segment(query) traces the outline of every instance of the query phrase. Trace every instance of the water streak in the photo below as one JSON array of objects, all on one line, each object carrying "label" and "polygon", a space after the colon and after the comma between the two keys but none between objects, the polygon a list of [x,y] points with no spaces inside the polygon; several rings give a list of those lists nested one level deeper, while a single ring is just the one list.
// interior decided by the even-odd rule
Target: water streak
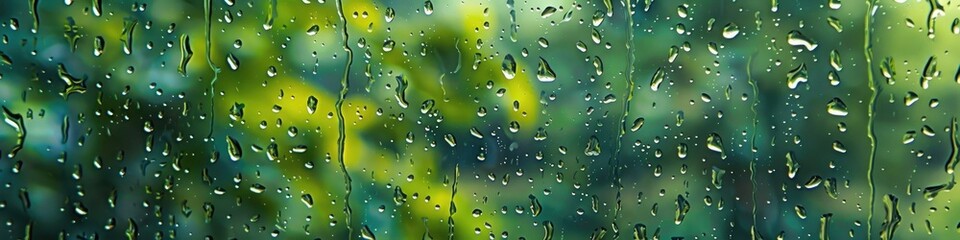
[{"label": "water streak", "polygon": [[344,174],[345,194],[344,200],[345,208],[345,221],[348,231],[348,238],[352,237],[353,231],[351,223],[352,215],[352,209],[349,201],[352,190],[352,180],[346,168],[344,159],[345,139],[345,125],[343,113],[343,103],[347,96],[349,85],[349,75],[353,60],[353,52],[349,44],[349,36],[347,22],[344,16],[343,5],[342,0],[337,0],[336,3],[338,16],[340,20],[342,28],[343,46],[347,54],[343,75],[341,79],[341,88],[338,99],[335,104],[336,115],[338,120],[338,146],[337,155],[341,170]]},{"label": "water streak", "polygon": [[871,149],[868,160],[867,175],[867,179],[870,191],[868,219],[867,222],[867,239],[871,239],[875,200],[875,194],[876,188],[874,184],[873,173],[876,155],[876,139],[874,129],[875,121],[874,119],[876,107],[876,101],[878,97],[879,91],[873,78],[873,72],[872,57],[873,57],[871,40],[872,36],[871,28],[873,17],[872,13],[876,7],[876,0],[866,0],[867,5],[864,20],[864,50],[866,65],[868,86],[872,94],[869,103],[868,111],[867,136],[870,142]]},{"label": "water streak", "polygon": [[215,84],[218,79],[218,76],[220,72],[220,68],[213,63],[211,56],[212,49],[211,44],[212,11],[212,0],[207,0],[204,5],[205,11],[205,35],[206,57],[208,65],[214,73],[214,76],[210,82],[210,129],[207,138],[211,139],[214,131],[215,113]]}]

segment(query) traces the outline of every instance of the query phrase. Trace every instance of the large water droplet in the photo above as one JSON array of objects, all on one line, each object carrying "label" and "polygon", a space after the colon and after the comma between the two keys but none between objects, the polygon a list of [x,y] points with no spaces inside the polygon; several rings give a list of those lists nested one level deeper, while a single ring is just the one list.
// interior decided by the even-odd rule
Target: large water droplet
[{"label": "large water droplet", "polygon": [[537,77],[539,81],[544,82],[552,82],[556,80],[556,75],[553,70],[549,65],[546,60],[541,57],[539,63],[537,73]]},{"label": "large water droplet", "polygon": [[506,79],[512,79],[515,77],[516,73],[517,66],[515,61],[512,55],[511,54],[507,54],[504,58],[503,62],[502,63],[502,72]]}]

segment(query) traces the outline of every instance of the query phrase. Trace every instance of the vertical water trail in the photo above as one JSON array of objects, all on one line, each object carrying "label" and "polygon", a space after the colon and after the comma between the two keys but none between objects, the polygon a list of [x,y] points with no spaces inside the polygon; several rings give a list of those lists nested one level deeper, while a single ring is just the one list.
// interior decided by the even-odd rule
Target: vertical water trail
[{"label": "vertical water trail", "polygon": [[40,20],[39,16],[38,7],[39,0],[30,0],[29,2],[31,7],[30,12],[31,12],[34,23],[32,30],[33,33],[38,33],[39,28],[40,24]]},{"label": "vertical water trail", "polygon": [[753,206],[752,207],[752,228],[755,233],[756,230],[756,216],[757,204],[756,191],[757,187],[755,175],[756,169],[757,154],[758,150],[756,146],[758,119],[757,107],[759,103],[759,93],[756,81],[752,77],[751,69],[753,58],[760,52],[755,52],[747,59],[746,73],[748,82],[752,88],[754,101],[751,106],[751,110],[753,114],[752,132],[751,141],[751,151],[753,155],[750,161],[749,167],[751,184],[751,194]]},{"label": "vertical water trail", "polygon": [[455,168],[455,172],[452,186],[452,190],[449,209],[448,224],[448,239],[450,240],[454,239],[455,232],[454,231],[454,225],[453,214],[455,214],[457,210],[455,205],[454,198],[457,192],[458,181],[460,174],[459,167],[458,163]]},{"label": "vertical water trail", "polygon": [[421,235],[421,239],[433,239],[431,235],[428,233],[430,233],[429,231],[428,218],[422,218],[422,220],[424,227],[424,232],[422,236]]},{"label": "vertical water trail", "polygon": [[[439,82],[442,93],[443,100],[446,102],[447,101],[446,92],[443,80],[446,74],[449,73],[454,74],[458,72],[460,68],[460,64],[461,54],[459,48],[459,38],[455,38],[454,46],[457,51],[457,66],[455,70],[451,72],[446,72],[442,73],[439,79]],[[438,61],[441,65],[443,70],[446,71],[447,67],[443,64],[443,60],[438,53],[439,52],[434,52],[436,57]],[[368,88],[369,90],[369,85]]]},{"label": "vertical water trail", "polygon": [[955,178],[954,172],[958,162],[958,158],[960,154],[958,151],[958,143],[956,134],[958,123],[957,117],[955,116],[951,119],[950,135],[951,149],[951,153],[945,165],[945,172]]},{"label": "vertical water trail", "polygon": [[206,0],[204,5],[205,11],[205,36],[206,56],[207,62],[214,74],[214,76],[210,83],[210,129],[207,138],[212,139],[214,130],[215,114],[215,84],[218,78],[221,69],[214,64],[211,58],[211,54],[212,50],[211,45],[212,9],[212,0]]},{"label": "vertical water trail", "polygon": [[[455,38],[454,46],[457,52],[457,56],[456,60],[457,62],[457,66],[453,72],[450,72],[454,74],[458,73],[461,67],[461,56],[462,58],[461,52],[459,48],[459,38]],[[441,76],[440,83],[441,90],[443,95],[444,101],[447,101],[446,95],[446,91],[444,87],[442,79],[443,79],[443,76]]]},{"label": "vertical water trail", "polygon": [[190,42],[189,35],[185,34],[181,34],[180,39],[180,44],[181,58],[178,67],[178,71],[183,77],[187,77],[187,67],[189,62],[193,55],[193,52],[190,46]]},{"label": "vertical water trail", "polygon": [[510,30],[510,38],[512,42],[517,42],[518,38],[517,37],[518,26],[517,28],[516,20],[515,1],[513,0],[507,0],[506,4],[507,4],[509,11],[511,23]]},{"label": "vertical water trail", "polygon": [[620,178],[620,160],[619,155],[621,150],[622,140],[626,130],[625,122],[626,118],[629,113],[630,103],[633,97],[633,93],[635,86],[632,78],[633,72],[634,54],[632,53],[633,45],[633,33],[632,29],[633,25],[632,16],[632,10],[630,1],[625,1],[625,5],[626,14],[624,15],[627,21],[626,31],[628,40],[625,45],[627,52],[626,81],[628,90],[627,91],[627,97],[622,106],[623,113],[619,120],[618,127],[619,125],[617,142],[614,153],[611,157],[612,161],[611,171],[613,171],[615,184],[617,191],[616,199],[617,205],[614,217],[614,223],[620,214],[621,191],[623,187]]},{"label": "vertical water trail", "polygon": [[461,63],[462,63],[461,59],[462,55],[461,51],[459,48],[459,38],[455,38],[455,42],[454,46],[456,51],[457,51],[457,66],[453,72],[454,73],[458,73],[461,68]]},{"label": "vertical water trail", "polygon": [[957,164],[960,157],[960,151],[957,137],[956,133],[958,129],[958,121],[956,116],[954,116],[951,121],[950,131],[950,135],[951,153],[945,167],[945,170],[948,175],[950,175],[950,179],[947,183],[943,184],[945,190],[949,190],[953,188],[956,184],[956,178],[955,169]]},{"label": "vertical water trail", "polygon": [[871,239],[875,200],[875,192],[876,188],[874,184],[873,173],[876,155],[876,141],[874,129],[875,120],[874,120],[876,105],[876,101],[878,97],[878,89],[873,78],[873,72],[872,57],[873,57],[871,40],[872,36],[871,28],[872,22],[872,13],[875,8],[876,0],[866,0],[866,8],[864,20],[864,50],[866,65],[868,86],[872,93],[868,109],[867,136],[870,142],[871,147],[868,160],[867,179],[870,191],[868,220],[867,221],[867,239]]},{"label": "vertical water trail", "polygon": [[69,116],[65,115],[62,122],[61,129],[61,136],[62,136],[61,140],[61,144],[66,144],[67,141],[69,136],[70,125],[69,120]]},{"label": "vertical water trail", "polygon": [[336,3],[338,16],[340,20],[342,28],[343,46],[347,54],[343,75],[341,79],[341,88],[338,99],[335,104],[337,118],[338,118],[338,144],[337,154],[341,170],[344,174],[345,194],[344,200],[345,208],[345,221],[348,231],[348,238],[352,237],[353,231],[351,223],[352,215],[352,209],[349,201],[352,190],[352,180],[346,168],[344,159],[345,139],[345,125],[343,113],[343,103],[347,96],[349,85],[349,74],[353,61],[353,52],[349,44],[349,36],[347,22],[344,16],[343,5],[342,0],[337,0]]},{"label": "vertical water trail", "polygon": [[91,9],[94,15],[98,17],[102,15],[102,0],[92,0],[91,5]]},{"label": "vertical water trail", "polygon": [[[831,213],[826,213],[821,216],[820,220],[820,224],[819,239],[822,240],[828,240],[830,239],[829,230],[829,223],[830,223],[833,216],[833,214]],[[869,236],[867,239],[870,240]]]},{"label": "vertical water trail", "polygon": [[266,30],[271,30],[273,27],[276,17],[277,19],[278,11],[277,0],[270,0],[267,11],[267,17],[264,24],[263,25],[263,29]]},{"label": "vertical water trail", "polygon": [[5,106],[1,107],[3,108],[4,122],[5,122],[12,127],[17,131],[17,139],[16,144],[13,148],[8,154],[8,158],[14,158],[20,150],[22,150],[24,145],[25,139],[27,135],[27,130],[24,121],[24,117],[20,114],[14,113]]}]

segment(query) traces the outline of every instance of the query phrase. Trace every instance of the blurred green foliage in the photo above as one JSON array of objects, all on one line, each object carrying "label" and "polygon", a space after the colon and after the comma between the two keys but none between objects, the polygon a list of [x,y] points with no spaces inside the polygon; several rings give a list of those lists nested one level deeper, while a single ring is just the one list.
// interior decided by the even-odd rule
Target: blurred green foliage
[{"label": "blurred green foliage", "polygon": [[703,1],[539,1],[222,0],[194,1],[75,1],[24,0],[5,2],[0,10],[0,100],[8,127],[0,128],[0,231],[12,238],[55,239],[183,238],[388,239],[585,239],[746,239],[751,237],[794,239],[956,239],[960,233],[960,215],[952,212],[958,146],[956,139],[960,61],[952,52],[960,34],[959,3],[933,0]]}]

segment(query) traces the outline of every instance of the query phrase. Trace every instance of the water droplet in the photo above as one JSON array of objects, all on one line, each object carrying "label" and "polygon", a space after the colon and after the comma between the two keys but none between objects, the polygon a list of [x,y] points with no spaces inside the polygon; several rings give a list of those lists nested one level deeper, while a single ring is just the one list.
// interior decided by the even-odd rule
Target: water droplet
[{"label": "water droplet", "polygon": [[891,194],[886,194],[883,199],[883,203],[886,214],[884,219],[880,233],[880,239],[885,240],[889,240],[893,239],[895,231],[899,224],[901,220],[901,216],[899,212],[898,205],[899,199]]},{"label": "water droplet", "polygon": [[[179,65],[178,70],[182,76],[186,76],[187,66],[189,62],[193,55],[193,52],[190,46],[189,35],[183,34],[180,38],[180,43],[181,57]],[[99,54],[94,54],[97,55]]]},{"label": "water droplet", "polygon": [[661,84],[664,80],[666,74],[664,73],[662,68],[658,68],[655,72],[651,79],[650,84],[650,89],[654,91],[658,91]]},{"label": "water droplet", "polygon": [[231,136],[227,136],[227,146],[229,155],[232,161],[239,161],[242,156],[242,149],[239,142]]},{"label": "water droplet", "polygon": [[511,121],[508,128],[511,133],[515,133],[519,132],[520,128],[519,122],[515,121]]},{"label": "water droplet", "polygon": [[795,155],[793,151],[787,152],[786,157],[787,176],[791,179],[792,179],[796,176],[798,169],[799,171],[800,166],[799,162],[795,161]]},{"label": "water droplet", "polygon": [[725,154],[724,153],[722,140],[718,133],[710,133],[707,138],[707,142],[706,143],[709,150],[719,153],[721,153],[722,158],[726,158]]},{"label": "water droplet", "polygon": [[432,2],[433,1],[427,0],[424,4],[424,13],[427,15],[432,15],[432,14],[434,11],[434,6]]},{"label": "water droplet", "polygon": [[728,23],[727,25],[723,27],[722,32],[723,37],[727,39],[732,39],[736,37],[740,32],[739,27],[734,23]]},{"label": "water droplet", "polygon": [[814,175],[804,183],[804,187],[807,189],[812,189],[818,187],[823,181],[822,177],[821,177],[818,175]]},{"label": "water droplet", "polygon": [[830,25],[835,31],[839,33],[843,31],[843,27],[839,19],[832,16],[831,16],[827,18],[828,25]]},{"label": "water droplet", "polygon": [[541,57],[539,63],[537,73],[537,77],[539,81],[544,82],[552,82],[556,80],[556,75],[552,69],[546,61],[546,60]]},{"label": "water droplet", "polygon": [[318,25],[314,24],[306,31],[307,35],[312,36],[316,35],[319,31],[320,29]]},{"label": "water droplet", "polygon": [[94,53],[93,51],[94,56],[98,56],[102,55],[105,45],[105,41],[102,36],[97,36],[94,40]]},{"label": "water droplet", "polygon": [[557,10],[558,9],[552,6],[548,6],[542,11],[540,16],[543,18],[547,18],[554,14]]},{"label": "water droplet", "polygon": [[311,194],[302,194],[301,197],[301,202],[305,204],[308,208],[312,208],[314,204],[314,200]]},{"label": "water droplet", "polygon": [[838,199],[839,195],[837,186],[837,182],[836,178],[828,178],[823,181],[823,184],[824,188],[830,198],[834,199]]},{"label": "water droplet", "polygon": [[807,81],[807,68],[802,62],[799,66],[788,72],[787,77],[787,84],[790,89],[796,89],[799,84]]},{"label": "water droplet", "polygon": [[801,219],[805,219],[807,218],[807,214],[805,209],[806,208],[801,205],[796,205],[794,208],[796,215]]},{"label": "water droplet", "polygon": [[25,140],[27,135],[27,132],[23,116],[20,114],[14,113],[5,106],[2,106],[3,110],[4,120],[7,124],[15,129],[17,133],[17,139],[16,144],[8,154],[8,158],[14,158],[21,149],[23,149]]},{"label": "water droplet", "polygon": [[370,240],[376,240],[376,238],[372,231],[370,230],[369,226],[365,225],[364,225],[361,231],[361,236],[363,239]]},{"label": "water droplet", "polygon": [[599,56],[595,56],[593,59],[593,62],[592,62],[595,69],[596,74],[599,76],[603,75],[604,68],[603,63]]},{"label": "water droplet", "polygon": [[277,76],[277,70],[275,66],[269,66],[266,72],[267,76],[272,78],[273,77]]},{"label": "water droplet", "polygon": [[278,145],[274,142],[272,143],[271,143],[267,146],[266,153],[268,160],[273,161],[277,161],[278,158],[279,160],[279,156]]},{"label": "water droplet", "polygon": [[678,195],[677,198],[676,202],[677,208],[675,216],[675,224],[678,225],[682,223],[690,209],[690,204],[682,195]]},{"label": "water droplet", "polygon": [[678,158],[683,159],[687,157],[687,153],[688,147],[685,143],[680,143],[677,147],[677,154]]},{"label": "water droplet", "polygon": [[94,15],[98,17],[102,15],[102,0],[93,0],[92,3],[92,11]]},{"label": "water droplet", "polygon": [[395,11],[392,7],[388,7],[386,10],[384,15],[385,19],[386,22],[389,23],[393,21],[395,17]]},{"label": "water droplet", "polygon": [[390,52],[394,49],[396,42],[390,39],[386,39],[388,40],[385,40],[382,46],[382,50],[385,52]]},{"label": "water droplet", "polygon": [[274,22],[277,17],[278,13],[277,4],[277,0],[269,0],[269,4],[267,7],[267,12],[266,10],[267,15],[265,21],[262,25],[263,29],[266,30],[270,30],[273,28]]},{"label": "water droplet", "polygon": [[540,37],[537,42],[542,48],[548,48],[549,46],[549,42],[546,38]]},{"label": "water droplet", "polygon": [[838,141],[834,141],[832,145],[832,148],[837,152],[842,153],[846,153],[847,151],[847,149],[843,143]]},{"label": "water droplet", "polygon": [[835,71],[841,71],[843,68],[841,61],[841,58],[837,50],[832,50],[830,54],[830,63],[832,67],[833,67]]},{"label": "water droplet", "polygon": [[804,35],[800,32],[796,30],[793,30],[788,33],[787,37],[787,41],[789,45],[796,46],[803,46],[806,50],[811,51],[817,48],[818,44]]},{"label": "water droplet", "polygon": [[832,115],[837,116],[846,116],[848,113],[846,105],[845,105],[841,99],[837,98],[834,98],[828,102],[827,105],[827,112]]},{"label": "water droplet", "polygon": [[402,75],[395,77],[397,84],[395,97],[399,105],[403,108],[408,108],[409,104],[406,99],[406,90],[408,86],[408,80]]},{"label": "water droplet", "polygon": [[138,23],[138,20],[130,18],[126,18],[123,22],[122,36],[120,40],[123,47],[124,53],[128,55],[132,54],[133,48],[132,46],[134,37],[134,31]]},{"label": "water droplet", "polygon": [[723,177],[726,173],[726,170],[721,169],[716,167],[712,167],[711,174],[711,182],[713,186],[717,189],[722,189],[722,181]]},{"label": "water droplet", "polygon": [[236,71],[239,67],[240,63],[236,56],[234,54],[230,53],[229,53],[226,59],[227,62],[230,69]]},{"label": "water droplet", "polygon": [[841,5],[841,4],[840,0],[828,0],[828,6],[832,9],[840,9]]},{"label": "water droplet", "polygon": [[635,132],[639,130],[639,129],[643,127],[645,120],[645,119],[641,117],[634,120],[633,125],[632,125],[630,130],[633,132]]},{"label": "water droplet", "polygon": [[935,77],[939,77],[940,72],[937,69],[937,59],[935,56],[931,56],[926,63],[922,73],[922,77],[920,79],[920,84],[923,89],[929,89],[930,81],[934,79]]},{"label": "water droplet", "polygon": [[313,114],[316,110],[318,102],[318,99],[312,95],[308,97],[306,105],[308,113],[311,114]]},{"label": "water droplet", "polygon": [[451,147],[455,147],[457,144],[455,137],[451,134],[446,134],[445,136],[444,134],[444,139],[448,144]]},{"label": "water droplet", "polygon": [[832,213],[826,213],[821,216],[820,221],[820,230],[819,239],[822,240],[829,240],[829,232],[828,227],[833,215]]},{"label": "water droplet", "polygon": [[599,156],[601,151],[600,146],[599,139],[595,136],[591,136],[588,140],[587,145],[584,151],[585,155],[588,156]]},{"label": "water droplet", "polygon": [[515,77],[516,73],[517,66],[515,61],[512,55],[511,54],[507,54],[504,58],[503,62],[502,63],[502,72],[506,79],[512,79]]}]

